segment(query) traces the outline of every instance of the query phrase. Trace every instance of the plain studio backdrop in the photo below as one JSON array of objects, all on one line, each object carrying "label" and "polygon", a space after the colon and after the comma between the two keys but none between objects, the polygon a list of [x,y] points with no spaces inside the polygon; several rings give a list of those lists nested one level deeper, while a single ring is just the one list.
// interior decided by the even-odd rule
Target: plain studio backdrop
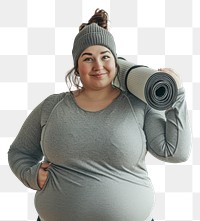
[{"label": "plain studio backdrop", "polygon": [[116,40],[118,56],[121,56],[137,64],[142,64],[156,69],[162,67],[171,67],[180,73],[185,88],[192,129],[193,148],[191,156],[187,162],[179,164],[170,164],[159,161],[148,154],[146,162],[156,193],[156,203],[153,213],[156,221],[200,220],[200,212],[199,208],[200,202],[200,134],[199,130],[200,118],[200,24],[200,0],[125,0],[121,1],[113,0],[75,0],[71,1],[61,0],[0,0],[0,180],[0,220],[19,221],[31,221],[36,220],[37,214],[34,207],[34,196],[35,192],[22,185],[12,173],[8,165],[7,154],[9,147],[27,116],[36,105],[50,94],[62,92],[68,90],[64,81],[66,72],[73,66],[71,52],[73,40],[78,30],[78,26],[83,22],[87,22],[97,8],[104,9],[109,13],[111,22],[111,31]]}]

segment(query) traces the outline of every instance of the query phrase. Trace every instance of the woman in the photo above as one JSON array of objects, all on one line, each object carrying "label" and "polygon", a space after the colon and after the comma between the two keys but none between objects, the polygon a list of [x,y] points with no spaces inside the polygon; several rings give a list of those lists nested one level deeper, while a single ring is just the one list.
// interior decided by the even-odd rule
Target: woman
[{"label": "woman", "polygon": [[[167,162],[181,162],[187,160],[190,150],[190,133],[183,87],[179,89],[179,94],[172,108],[166,111],[164,116],[159,112],[153,109],[130,93],[122,91],[111,84],[120,72],[117,62],[115,43],[113,37],[107,29],[107,13],[102,10],[97,10],[87,24],[81,25],[80,30],[74,41],[73,49],[74,69],[67,74],[67,82],[76,86],[77,90],[66,93],[52,95],[39,104],[28,117],[15,140],[11,146],[8,154],[10,166],[15,174],[26,186],[37,190],[35,198],[35,205],[41,221],[152,221],[151,211],[154,205],[154,191],[145,166],[145,157],[148,150],[157,158]],[[176,74],[169,69],[162,69],[172,75]],[[44,162],[40,162],[44,156]],[[180,88],[181,83],[177,80]]]}]

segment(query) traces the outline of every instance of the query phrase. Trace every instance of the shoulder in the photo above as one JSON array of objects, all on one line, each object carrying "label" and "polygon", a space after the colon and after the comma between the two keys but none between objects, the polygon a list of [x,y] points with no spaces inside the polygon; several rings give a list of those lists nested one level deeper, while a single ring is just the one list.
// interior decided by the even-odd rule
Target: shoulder
[{"label": "shoulder", "polygon": [[140,121],[142,125],[144,120],[145,116],[148,112],[150,107],[149,106],[149,105],[131,93],[127,91],[123,92],[123,94],[125,98],[131,107],[135,114],[138,119],[139,123]]},{"label": "shoulder", "polygon": [[43,108],[50,107],[55,105],[65,97],[71,93],[69,92],[61,92],[63,93],[53,94],[49,95],[48,97],[44,99],[42,103],[43,103]]},{"label": "shoulder", "polygon": [[135,108],[144,109],[146,109],[147,105],[147,104],[137,97],[131,93],[127,91],[124,91],[122,92],[124,97],[131,105],[132,106]]},{"label": "shoulder", "polygon": [[145,119],[145,115],[146,115],[148,109],[148,105],[143,101],[139,99],[139,98],[127,91],[126,91],[124,92],[123,93],[124,99],[125,99],[128,105],[131,109],[133,113],[137,120],[137,121],[141,128],[143,128],[144,123]]},{"label": "shoulder", "polygon": [[46,99],[43,100],[42,104],[41,113],[41,117],[42,125],[44,125],[46,121],[51,113],[51,112],[58,103],[62,100],[63,100],[66,95],[70,93],[68,92],[61,92],[63,93],[49,95]]},{"label": "shoulder", "polygon": [[53,94],[50,95],[46,98],[45,99],[43,102],[49,102],[58,101],[64,98],[65,96],[68,92],[61,92],[63,93]]}]

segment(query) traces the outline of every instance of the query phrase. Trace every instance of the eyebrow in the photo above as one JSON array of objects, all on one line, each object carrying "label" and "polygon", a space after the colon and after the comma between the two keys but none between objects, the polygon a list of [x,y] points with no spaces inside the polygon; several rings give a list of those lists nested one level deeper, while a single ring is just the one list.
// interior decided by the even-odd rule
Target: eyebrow
[{"label": "eyebrow", "polygon": [[[82,54],[81,57],[85,55],[93,56],[92,55],[94,54],[87,52],[86,52]],[[111,53],[111,52],[107,50],[102,52],[99,54]]]}]

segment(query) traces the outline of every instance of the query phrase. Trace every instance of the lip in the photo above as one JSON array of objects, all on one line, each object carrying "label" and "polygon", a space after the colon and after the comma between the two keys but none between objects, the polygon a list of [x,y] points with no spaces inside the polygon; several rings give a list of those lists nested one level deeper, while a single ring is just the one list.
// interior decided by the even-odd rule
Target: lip
[{"label": "lip", "polygon": [[96,74],[92,74],[91,76],[97,78],[101,78],[105,75],[107,74],[105,73],[100,73]]}]

